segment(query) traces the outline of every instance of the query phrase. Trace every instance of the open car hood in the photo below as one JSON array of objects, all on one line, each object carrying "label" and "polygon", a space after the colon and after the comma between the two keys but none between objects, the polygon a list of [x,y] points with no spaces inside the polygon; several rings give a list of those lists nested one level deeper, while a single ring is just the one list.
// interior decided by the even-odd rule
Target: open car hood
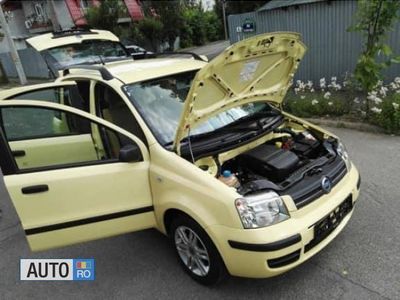
[{"label": "open car hood", "polygon": [[96,30],[92,29],[88,31],[78,31],[64,34],[50,33],[44,34],[27,39],[26,42],[39,52],[45,50],[53,48],[67,45],[80,43],[85,40],[106,40],[110,41],[119,42],[119,38],[109,31],[103,30]]},{"label": "open car hood", "polygon": [[174,143],[174,149],[179,151],[180,141],[188,135],[189,130],[207,119],[232,108],[253,102],[268,102],[278,105],[282,103],[300,61],[304,55],[306,48],[302,42],[300,34],[289,32],[274,32],[255,36],[244,40],[230,46],[197,73],[186,99]]}]

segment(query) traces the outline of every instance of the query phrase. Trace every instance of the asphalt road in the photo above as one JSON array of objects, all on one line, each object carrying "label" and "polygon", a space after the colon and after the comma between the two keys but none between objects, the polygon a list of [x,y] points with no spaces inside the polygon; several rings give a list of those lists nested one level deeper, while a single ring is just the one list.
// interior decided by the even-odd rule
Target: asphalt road
[{"label": "asphalt road", "polygon": [[226,48],[230,45],[229,41],[217,41],[212,43],[211,43],[204,46],[193,48],[184,49],[187,51],[192,51],[200,55],[206,55],[210,61],[212,59],[216,56]]},{"label": "asphalt road", "polygon": [[[0,183],[0,208],[4,211],[0,223],[0,299],[112,299],[116,298],[151,299],[286,299],[400,299],[400,237],[399,233],[400,223],[400,183],[400,138],[391,136],[366,133],[343,129],[331,129],[337,134],[342,137],[347,146],[353,160],[361,171],[362,179],[361,195],[352,218],[341,234],[327,247],[313,258],[294,270],[275,278],[258,280],[231,278],[214,288],[206,288],[195,283],[182,271],[166,238],[154,230],[150,230],[39,253],[31,253],[25,239],[2,183]],[[89,282],[19,282],[19,258],[77,258],[96,258],[96,280]]]}]

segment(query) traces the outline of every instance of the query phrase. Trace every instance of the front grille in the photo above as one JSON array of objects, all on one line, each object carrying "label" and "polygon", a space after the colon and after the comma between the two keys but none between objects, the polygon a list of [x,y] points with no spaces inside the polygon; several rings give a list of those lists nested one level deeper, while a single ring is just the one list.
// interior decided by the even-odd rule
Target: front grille
[{"label": "front grille", "polygon": [[301,208],[310,203],[321,196],[325,193],[321,186],[321,180],[324,176],[328,177],[331,181],[333,187],[344,177],[347,172],[346,166],[344,162],[341,158],[337,157],[333,162],[322,167],[322,172],[317,175],[307,176],[300,182],[300,186],[295,184],[291,189],[284,192],[290,195],[295,203],[297,208]]}]

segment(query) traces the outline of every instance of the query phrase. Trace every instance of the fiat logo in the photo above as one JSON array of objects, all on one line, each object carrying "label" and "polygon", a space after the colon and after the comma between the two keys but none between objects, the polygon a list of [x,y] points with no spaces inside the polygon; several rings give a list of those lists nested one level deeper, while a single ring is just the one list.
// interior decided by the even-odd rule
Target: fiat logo
[{"label": "fiat logo", "polygon": [[329,193],[331,191],[332,185],[331,180],[327,177],[323,177],[321,181],[321,186],[323,190],[325,193]]}]

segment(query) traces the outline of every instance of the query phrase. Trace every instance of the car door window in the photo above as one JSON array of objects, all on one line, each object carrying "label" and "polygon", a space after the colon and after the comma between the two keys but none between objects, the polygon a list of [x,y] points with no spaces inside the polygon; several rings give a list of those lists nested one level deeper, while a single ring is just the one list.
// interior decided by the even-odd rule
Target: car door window
[{"label": "car door window", "polygon": [[17,165],[20,170],[35,168],[47,169],[60,165],[66,165],[75,166],[100,163],[107,161],[118,161],[120,150],[123,146],[134,143],[124,136],[116,132],[81,117],[75,114],[47,108],[18,106],[16,107],[4,107],[0,110],[3,130],[10,148],[14,156]]},{"label": "car door window", "polygon": [[[10,99],[29,100],[36,100],[56,103],[70,106],[89,112],[89,82],[83,81],[76,85],[69,85],[56,87],[44,88],[39,89],[26,92],[11,96]],[[82,96],[87,94],[87,97]]]},{"label": "car door window", "polygon": [[96,83],[95,90],[96,115],[108,121],[113,123],[122,128],[130,132],[136,136],[147,145],[147,142],[144,134],[140,126],[129,108],[122,98],[110,87],[104,84],[100,83]]}]

